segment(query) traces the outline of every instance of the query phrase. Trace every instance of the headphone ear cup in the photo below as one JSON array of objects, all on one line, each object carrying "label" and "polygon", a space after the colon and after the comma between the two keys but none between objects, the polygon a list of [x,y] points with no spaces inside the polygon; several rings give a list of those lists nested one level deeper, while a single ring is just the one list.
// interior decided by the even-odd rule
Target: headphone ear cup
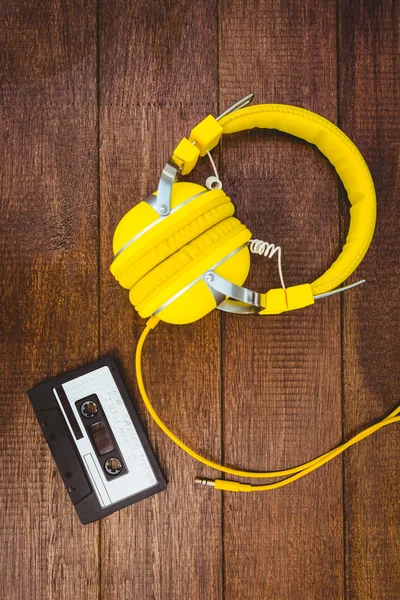
[{"label": "headphone ear cup", "polygon": [[247,243],[251,236],[250,231],[234,217],[230,217],[205,232],[154,269],[133,286],[130,292],[130,299],[141,316],[145,318],[155,313],[163,320],[172,323],[180,324],[192,322],[204,316],[217,305],[213,294],[203,278],[204,273],[211,269],[238,285],[242,285],[246,278],[250,267],[250,258]]},{"label": "headphone ear cup", "polygon": [[[166,304],[164,308],[156,314],[162,321],[173,324],[187,324],[193,322],[202,318],[217,307],[217,303],[210,289],[202,277],[201,280],[189,287],[186,291],[171,302]],[[246,279],[250,269],[250,253],[248,247],[244,246],[235,254],[229,258],[214,270],[217,274],[237,285],[243,285]]]},{"label": "headphone ear cup", "polygon": [[[179,252],[179,250],[208,230],[216,224],[223,222],[234,213],[234,207],[227,197],[227,200],[205,212],[158,244],[152,247],[147,253],[125,269],[120,277],[119,282],[125,288],[130,289],[149,272],[171,256]],[[212,200],[211,204],[216,203]]]},{"label": "headphone ear cup", "polygon": [[234,213],[234,205],[222,190],[208,190],[201,185],[185,182],[173,184],[171,199],[171,213],[166,217],[160,217],[153,207],[147,202],[141,202],[133,208],[123,217],[118,225],[114,234],[113,245],[115,257],[111,267],[111,271],[119,283],[128,290],[142,277],[153,268],[173,254],[182,247],[211,227]]}]

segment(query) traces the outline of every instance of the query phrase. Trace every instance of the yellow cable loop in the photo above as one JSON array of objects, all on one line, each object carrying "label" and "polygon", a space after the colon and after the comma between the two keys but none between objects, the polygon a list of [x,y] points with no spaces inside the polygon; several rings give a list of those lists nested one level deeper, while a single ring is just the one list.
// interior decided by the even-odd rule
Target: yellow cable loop
[{"label": "yellow cable loop", "polygon": [[268,478],[287,477],[284,479],[270,484],[254,486],[233,481],[215,479],[215,488],[227,491],[240,491],[244,492],[263,491],[279,488],[289,484],[318,468],[343,452],[348,448],[387,425],[399,422],[400,405],[385,418],[356,435],[348,441],[312,460],[293,468],[269,472],[256,472],[230,468],[207,459],[191,449],[169,429],[157,414],[151,403],[144,386],[141,364],[142,351],[144,343],[150,331],[156,326],[159,321],[157,317],[153,316],[147,322],[138,342],[135,361],[136,367],[136,373],[139,389],[144,403],[149,413],[160,428],[172,441],[193,458],[206,466],[231,475],[250,478]]}]

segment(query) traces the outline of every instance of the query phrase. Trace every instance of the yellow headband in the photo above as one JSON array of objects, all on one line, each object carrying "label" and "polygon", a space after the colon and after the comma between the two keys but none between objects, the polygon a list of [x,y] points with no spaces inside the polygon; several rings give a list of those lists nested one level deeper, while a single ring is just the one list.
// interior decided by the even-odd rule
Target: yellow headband
[{"label": "yellow headband", "polygon": [[184,174],[189,173],[194,167],[199,156],[203,156],[217,144],[222,134],[229,134],[254,128],[275,129],[293,135],[317,146],[333,165],[345,188],[351,205],[350,212],[351,219],[346,243],[341,253],[331,267],[311,285],[313,295],[321,294],[332,290],[345,280],[357,267],[366,253],[372,239],[376,218],[376,197],[373,181],[367,165],[360,152],[351,140],[335,125],[326,119],[310,111],[289,105],[271,104],[261,104],[231,112],[218,121],[209,114],[191,133],[189,140],[184,140],[178,146],[173,155],[173,159],[181,168]]}]

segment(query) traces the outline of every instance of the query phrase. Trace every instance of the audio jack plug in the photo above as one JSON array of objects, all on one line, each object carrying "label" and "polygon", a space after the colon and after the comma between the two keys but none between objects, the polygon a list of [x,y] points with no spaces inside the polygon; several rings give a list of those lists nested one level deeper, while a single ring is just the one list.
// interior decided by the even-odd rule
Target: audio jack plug
[{"label": "audio jack plug", "polygon": [[195,484],[206,486],[213,487],[214,489],[226,491],[237,492],[250,492],[256,490],[255,486],[248,484],[244,484],[239,482],[217,479],[213,480],[205,478],[201,478],[197,477],[195,480]]}]

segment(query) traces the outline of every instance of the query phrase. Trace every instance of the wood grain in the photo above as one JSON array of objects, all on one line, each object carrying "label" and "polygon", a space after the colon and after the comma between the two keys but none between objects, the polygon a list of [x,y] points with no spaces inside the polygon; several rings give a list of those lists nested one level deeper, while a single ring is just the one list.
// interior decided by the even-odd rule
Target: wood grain
[{"label": "wood grain", "polygon": [[84,12],[80,3],[11,2],[1,6],[0,49],[2,72],[0,88],[1,219],[0,226],[0,335],[0,400],[2,408],[2,531],[0,536],[2,549],[2,597],[8,600],[98,599],[98,524],[84,527],[80,524],[39,428],[25,391],[45,378],[96,358],[98,350],[97,208],[96,107],[80,106],[96,99],[95,18],[94,3],[87,4]]},{"label": "wood grain", "polygon": [[[296,465],[322,453],[339,442],[341,434],[340,305],[337,297],[293,314],[262,318],[226,316],[223,332],[224,455],[226,463],[261,470],[273,470]],[[224,500],[225,599],[230,600],[240,594],[241,599],[343,598],[342,482],[340,460],[289,487],[274,491],[247,495],[226,494]],[[311,282],[331,264],[339,249],[338,191],[334,171],[316,149],[288,137],[264,131],[254,131],[224,140],[222,155],[223,179],[237,206],[237,215],[249,226],[253,236],[282,246],[284,275],[288,285]],[[334,5],[311,2],[266,2],[235,2],[233,7],[221,3],[220,50],[220,104],[224,107],[252,90],[256,102],[279,102],[304,106],[336,121],[336,56],[335,35],[336,21]],[[253,257],[249,286],[263,291],[279,286],[276,261]]]},{"label": "wood grain", "polygon": [[9,600],[40,600],[56,598],[86,598],[93,600],[98,597],[98,524],[84,527],[80,524],[42,435],[26,394],[27,389],[45,378],[67,370],[96,358],[98,349],[98,316],[96,260],[88,260],[88,256],[96,256],[97,237],[96,180],[96,112],[73,108],[16,106],[12,109],[0,109],[2,182],[1,190],[2,216],[0,239],[1,265],[0,321],[1,331],[0,362],[1,366],[0,395],[2,410],[2,460],[3,486],[1,511],[4,521],[2,575],[3,597]]},{"label": "wood grain", "polygon": [[[217,113],[252,90],[256,102],[279,102],[307,107],[336,122],[355,140],[371,168],[378,194],[378,225],[373,244],[357,274],[370,282],[361,289],[291,314],[260,319],[213,314],[185,328],[159,325],[145,344],[144,376],[152,402],[174,432],[206,456],[246,468],[274,469],[302,462],[330,448],[390,411],[397,401],[399,350],[398,338],[399,240],[399,4],[394,0],[341,0],[334,2],[252,0],[153,2],[74,0],[32,2],[11,0],[0,7],[0,191],[0,388],[3,489],[1,494],[2,596],[7,600],[121,600],[239,600],[290,599],[396,600],[400,597],[398,472],[399,430],[394,425],[347,452],[343,464],[339,459],[286,489],[252,495],[226,494],[193,486],[195,475],[216,476],[177,449],[148,418],[139,396],[134,375],[134,353],[143,324],[109,271],[113,230],[124,213],[156,188],[160,170],[176,144],[204,115]],[[89,526],[80,525],[34,417],[25,391],[42,379],[95,359],[99,353],[115,355],[122,363],[125,377],[169,484],[167,491]],[[289,285],[313,280],[332,262],[344,240],[348,223],[347,200],[330,165],[313,147],[279,133],[256,131],[231,136],[215,151],[225,188],[254,236],[282,245],[284,276]],[[280,285],[275,262],[253,257],[248,286],[264,290]],[[211,171],[207,162],[196,169],[194,179],[202,184]]]},{"label": "wood grain", "polygon": [[[166,491],[107,519],[102,526],[103,553],[102,594],[106,599],[135,598],[142,600],[220,599],[222,594],[221,579],[221,500],[217,495],[211,503],[194,484],[195,475],[201,474],[198,465],[169,441],[146,414],[136,386],[134,368],[136,343],[144,325],[129,302],[127,293],[110,276],[109,268],[112,258],[112,236],[116,225],[125,212],[156,189],[162,167],[181,138],[189,133],[201,114],[217,113],[217,15],[215,2],[187,3],[102,3],[101,18],[101,213],[102,232],[101,249],[101,347],[103,353],[111,352],[119,357],[151,441],[169,483]],[[220,459],[220,380],[219,315],[213,314],[198,323],[182,328],[160,324],[146,343],[144,357],[144,375],[150,397],[170,428],[191,445],[216,459]],[[197,172],[202,182],[209,173],[207,166]]]},{"label": "wood grain", "polygon": [[[398,402],[400,348],[398,335],[400,328],[398,304],[400,271],[399,266],[399,150],[400,70],[399,55],[400,8],[398,2],[340,2],[340,53],[341,59],[340,98],[342,127],[354,140],[366,158],[375,182],[378,206],[377,228],[372,245],[357,273],[368,280],[361,294],[344,296],[344,433],[347,437],[390,412]],[[393,600],[400,598],[400,570],[399,565],[400,513],[398,495],[400,480],[398,461],[400,446],[400,432],[398,426],[391,426],[349,451],[345,458],[346,568],[346,597],[350,599]],[[346,231],[346,201],[342,201],[343,231]]]},{"label": "wood grain", "polygon": [[34,104],[47,105],[55,103],[60,105],[83,104],[94,106],[96,99],[96,0],[64,0],[60,2],[45,0],[34,2],[27,0],[10,0],[0,4],[0,63],[2,69],[0,83],[0,100],[2,104],[11,105],[15,104],[27,106]]}]

